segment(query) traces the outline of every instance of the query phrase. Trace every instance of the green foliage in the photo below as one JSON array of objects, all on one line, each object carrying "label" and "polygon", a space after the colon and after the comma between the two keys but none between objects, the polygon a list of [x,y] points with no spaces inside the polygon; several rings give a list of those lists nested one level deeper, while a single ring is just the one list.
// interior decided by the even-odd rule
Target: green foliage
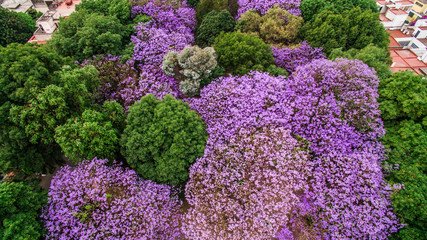
[{"label": "green foliage", "polygon": [[0,48],[0,143],[0,172],[19,169],[29,173],[43,171],[50,161],[54,161],[57,157],[58,152],[55,148],[38,144],[32,144],[25,131],[25,126],[21,127],[13,123],[10,116],[10,111],[13,106],[22,106],[28,103],[43,88],[51,84],[57,83],[58,79],[55,72],[61,68],[63,64],[67,64],[68,60],[62,58],[45,47],[36,45],[28,44],[23,45],[14,43],[4,48]]},{"label": "green foliage", "polygon": [[394,73],[391,77],[380,82],[379,95],[379,99],[382,116],[385,121],[386,134],[383,140],[384,145],[390,149],[386,165],[398,167],[390,172],[386,179],[391,185],[396,184],[403,184],[404,188],[395,192],[391,197],[395,212],[402,222],[407,225],[391,238],[404,240],[415,239],[425,239],[427,230],[425,224],[427,221],[427,202],[426,198],[427,190],[427,159],[426,155],[427,149],[427,81],[422,76],[414,75],[411,71]]},{"label": "green foliage", "polygon": [[131,1],[127,0],[81,0],[80,4],[76,5],[76,10],[79,11],[84,10],[90,13],[94,13],[103,14],[107,16],[115,17],[120,20],[121,24],[127,24],[131,19]]},{"label": "green foliage", "polygon": [[199,2],[201,0],[187,0],[187,4],[192,7],[195,8]]},{"label": "green foliage", "polygon": [[254,10],[251,10],[242,15],[242,16],[237,22],[236,29],[242,32],[257,36],[264,40],[264,42],[275,45],[279,47],[286,46],[295,42],[299,31],[303,23],[303,19],[302,18],[291,14],[287,11],[276,5],[273,8],[269,9],[265,15],[261,15]]},{"label": "green foliage", "polygon": [[200,85],[202,89],[206,86],[210,84],[211,82],[220,77],[225,77],[224,68],[218,65],[212,70],[212,71],[211,75],[207,77],[203,78],[202,79]]},{"label": "green foliage", "polygon": [[14,182],[0,182],[0,238],[5,240],[20,239],[37,239],[41,238],[43,229],[40,217],[41,213],[41,209],[47,202],[47,193],[38,191],[32,187],[21,182],[16,183]]},{"label": "green foliage", "polygon": [[325,10],[318,14],[314,20],[305,24],[301,30],[303,38],[313,47],[321,47],[328,56],[334,48],[341,48],[345,51],[353,48],[357,49],[361,49],[373,43],[377,47],[386,49],[388,48],[389,40],[388,35],[383,25],[378,20],[379,17],[377,13],[370,10],[362,10],[359,8],[355,8],[347,11],[344,11],[340,14],[335,14],[331,11]]},{"label": "green foliage", "polygon": [[79,61],[91,58],[96,55],[104,54],[121,55],[121,53],[129,43],[130,35],[133,32],[131,27],[123,25],[118,21],[116,17],[106,16],[96,13],[91,14],[84,11],[79,11],[72,14],[67,18],[60,21],[58,30],[48,42],[48,44],[60,54],[64,56],[70,56]]},{"label": "green foliage", "polygon": [[360,50],[356,49],[351,49],[347,51],[342,51],[342,48],[333,49],[329,57],[330,60],[334,60],[338,58],[357,59],[362,61],[369,66],[374,68],[377,73],[377,76],[381,79],[385,79],[390,77],[392,73],[390,67],[392,60],[390,56],[390,52],[388,49],[380,48],[371,44]]},{"label": "green foliage", "polygon": [[233,17],[237,15],[238,6],[237,1],[238,0],[200,0],[196,8],[196,18],[199,23],[200,23],[205,16],[206,15],[210,12],[214,10],[218,12],[223,11],[221,10],[226,10],[231,13]]},{"label": "green foliage", "polygon": [[38,20],[43,14],[43,13],[31,8],[26,12],[33,20],[37,21],[35,20]]},{"label": "green foliage", "polygon": [[140,102],[136,103],[129,108],[129,113],[126,121],[127,125],[121,139],[122,153],[131,167],[140,175],[144,178],[152,180],[162,184],[166,183],[178,186],[183,186],[188,179],[189,175],[188,169],[195,160],[203,155],[208,135],[207,135],[205,123],[202,120],[194,111],[190,110],[189,105],[168,95],[161,101],[150,94],[143,97]]},{"label": "green foliage", "polygon": [[214,48],[218,55],[218,60],[221,66],[224,67],[226,72],[234,74],[243,75],[252,70],[266,71],[264,70],[275,63],[272,54],[271,46],[265,43],[258,37],[237,32],[232,33],[222,33],[215,39]]},{"label": "green foliage", "polygon": [[227,10],[223,10],[219,12],[213,10],[204,17],[202,22],[197,30],[197,34],[195,40],[198,45],[202,47],[211,46],[214,42],[216,37],[222,32],[230,32],[234,31],[235,23],[234,19],[231,15]]},{"label": "green foliage", "polygon": [[73,69],[67,68],[61,71],[58,85],[53,84],[39,90],[36,96],[28,101],[28,104],[20,106],[14,106],[10,111],[11,117],[14,123],[23,128],[33,144],[40,142],[46,144],[54,143],[55,128],[65,123],[67,119],[83,112],[90,104],[90,98],[95,89],[99,85],[98,72],[95,67],[88,65],[81,69]]},{"label": "green foliage", "polygon": [[113,160],[117,158],[119,151],[119,135],[123,125],[124,119],[124,110],[122,106],[115,102],[105,102],[102,109],[102,112],[91,110],[85,110],[81,116],[73,119],[69,119],[66,124],[56,128],[55,135],[55,140],[61,147],[66,156],[75,162],[81,161],[84,159],[92,159],[96,157]]},{"label": "green foliage", "polygon": [[381,104],[382,118],[386,120],[393,120],[408,119],[421,120],[426,116],[427,110],[427,80],[419,75],[415,75],[411,72],[407,71],[408,72],[400,72],[394,73],[391,77],[380,82],[379,94],[380,96],[379,100]]},{"label": "green foliage", "polygon": [[300,6],[301,14],[303,18],[306,22],[312,21],[316,16],[316,15],[324,10],[328,10],[334,12],[332,13],[338,14],[346,10],[350,10],[354,8],[359,7],[364,10],[372,10],[373,12],[377,12],[377,8],[375,0],[302,0]]},{"label": "green foliage", "polygon": [[278,67],[274,65],[270,65],[265,71],[269,73],[274,76],[288,76],[289,74],[285,69]]},{"label": "green foliage", "polygon": [[0,6],[0,46],[5,46],[11,43],[25,43],[29,40],[33,33],[36,29],[35,24],[36,26],[35,20],[28,15],[24,13],[18,13],[13,11],[9,11],[9,10]]}]

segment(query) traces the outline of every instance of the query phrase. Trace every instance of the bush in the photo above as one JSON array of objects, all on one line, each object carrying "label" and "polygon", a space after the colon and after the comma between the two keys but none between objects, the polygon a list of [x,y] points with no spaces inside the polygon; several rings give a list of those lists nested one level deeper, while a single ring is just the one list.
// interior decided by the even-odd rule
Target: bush
[{"label": "bush", "polygon": [[76,10],[79,11],[83,10],[89,13],[94,13],[103,14],[109,16],[115,17],[120,20],[121,24],[127,24],[131,19],[131,1],[127,0],[83,0],[76,6]]},{"label": "bush", "polygon": [[303,19],[292,14],[276,5],[275,7],[269,9],[265,15],[260,15],[257,11],[251,10],[242,15],[240,19],[237,22],[236,29],[242,32],[257,36],[264,40],[264,42],[278,46],[288,45],[295,42],[299,31],[303,23]]},{"label": "bush", "polygon": [[181,203],[171,187],[159,185],[151,181],[142,181],[133,170],[125,170],[116,165],[110,166],[104,166],[109,160],[99,160],[95,158],[91,161],[85,161],[72,168],[68,166],[62,167],[53,178],[49,191],[49,199],[42,216],[45,220],[45,227],[48,231],[47,239],[175,239],[180,236],[179,221],[179,215]]},{"label": "bush", "polygon": [[20,239],[40,239],[43,235],[42,223],[40,217],[42,207],[46,204],[47,197],[46,193],[32,187],[21,182],[0,182],[0,238],[5,240]]},{"label": "bush", "polygon": [[173,76],[180,83],[179,87],[182,93],[187,97],[191,97],[199,94],[202,79],[210,76],[212,71],[217,65],[215,50],[211,47],[207,47],[202,49],[197,46],[185,47],[180,53],[173,51],[171,51],[163,57],[162,69],[167,76]]},{"label": "bush", "polygon": [[266,14],[266,13],[269,9],[274,7],[274,5],[278,5],[281,8],[286,10],[292,14],[296,16],[300,16],[300,11],[299,7],[300,3],[300,0],[285,0],[287,1],[281,0],[237,0],[238,6],[239,4],[238,14],[237,18],[240,17],[245,13],[250,10],[254,10],[258,12],[262,15]]},{"label": "bush", "polygon": [[129,108],[129,113],[126,121],[127,125],[121,139],[122,153],[131,167],[141,176],[145,179],[149,179],[161,183],[166,183],[178,186],[182,186],[188,179],[188,169],[195,160],[203,155],[207,137],[205,124],[195,112],[189,109],[188,104],[176,99],[168,95],[161,101],[157,100],[154,96],[150,94],[142,98],[140,102],[136,103]]},{"label": "bush", "polygon": [[235,23],[234,19],[231,15],[227,10],[223,10],[219,12],[213,10],[204,17],[202,22],[197,30],[197,34],[196,35],[195,40],[198,45],[202,47],[211,46],[214,42],[216,37],[222,32],[230,32],[234,31]]},{"label": "bush", "polygon": [[263,71],[271,65],[274,64],[274,60],[270,46],[263,42],[259,37],[236,32],[231,33],[222,33],[215,39],[214,48],[218,55],[218,61],[221,66],[224,67],[227,73],[243,75],[253,70]]}]

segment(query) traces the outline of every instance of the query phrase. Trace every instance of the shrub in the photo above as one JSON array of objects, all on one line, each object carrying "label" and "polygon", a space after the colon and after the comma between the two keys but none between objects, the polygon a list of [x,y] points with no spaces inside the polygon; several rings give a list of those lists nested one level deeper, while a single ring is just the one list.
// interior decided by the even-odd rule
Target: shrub
[{"label": "shrub", "polygon": [[236,29],[242,32],[257,36],[264,40],[264,42],[278,46],[288,45],[295,42],[300,28],[303,23],[303,19],[292,14],[276,5],[274,7],[269,9],[265,15],[260,15],[257,11],[251,10],[242,15],[237,22]]},{"label": "shrub", "polygon": [[145,179],[149,179],[161,183],[166,183],[174,185],[181,186],[188,180],[188,168],[197,158],[202,156],[206,144],[207,136],[204,123],[197,114],[189,109],[188,104],[176,99],[168,95],[161,101],[157,100],[154,96],[150,94],[142,98],[140,102],[136,103],[129,108],[129,113],[126,121],[127,125],[121,139],[122,153],[131,167],[141,176]]},{"label": "shrub", "polygon": [[232,16],[236,16],[238,7],[237,0],[200,0],[196,8],[196,18],[199,23],[203,21],[202,20],[206,15],[212,11],[216,11],[219,12],[223,10],[227,10]]},{"label": "shrub", "polygon": [[162,68],[167,76],[173,76],[180,83],[179,87],[181,91],[185,96],[190,97],[197,95],[200,90],[200,86],[202,79],[210,76],[212,71],[217,65],[215,50],[211,47],[207,47],[202,49],[197,46],[186,47],[179,53],[172,51],[165,55],[164,54]]},{"label": "shrub", "polygon": [[133,170],[125,170],[118,166],[104,166],[109,160],[100,160],[95,158],[91,161],[83,161],[74,168],[67,166],[63,167],[56,173],[49,189],[49,199],[42,216],[45,220],[45,226],[48,231],[47,239],[100,239],[115,238],[134,239],[138,238],[149,239],[174,239],[180,235],[179,224],[179,209],[181,204],[174,192],[170,187],[156,184],[150,181],[142,181]]},{"label": "shrub", "polygon": [[83,0],[76,6],[76,10],[79,11],[83,10],[89,13],[96,13],[103,14],[109,16],[115,17],[120,20],[121,24],[127,24],[131,19],[131,1],[127,0]]},{"label": "shrub", "polygon": [[280,228],[289,221],[288,216],[299,202],[298,193],[308,189],[306,178],[308,174],[306,167],[308,155],[303,146],[291,136],[289,131],[283,128],[269,127],[257,129],[241,129],[226,143],[217,142],[210,140],[204,155],[190,169],[190,180],[186,187],[186,198],[191,206],[185,216],[183,231],[189,239],[272,239]]},{"label": "shrub", "polygon": [[272,55],[272,51],[269,45],[265,43],[258,37],[236,32],[231,33],[222,33],[217,37],[213,46],[218,55],[218,61],[221,66],[225,68],[225,71],[229,73],[243,75],[254,69],[261,71],[263,71],[271,65],[274,64],[274,59]]},{"label": "shrub", "polygon": [[30,39],[36,29],[35,25],[35,20],[30,16],[24,13],[12,11],[9,10],[0,6],[0,46],[6,47],[5,46],[11,43],[20,43],[24,44]]},{"label": "shrub", "polygon": [[202,47],[211,46],[214,42],[216,37],[222,32],[230,32],[234,31],[235,23],[234,19],[231,15],[227,10],[223,10],[219,12],[213,10],[204,17],[202,22],[197,30],[197,34],[196,35],[195,40],[198,45]]},{"label": "shrub", "polygon": [[43,236],[42,223],[40,218],[41,208],[45,205],[47,197],[46,193],[39,191],[33,187],[32,187],[21,182],[0,182],[0,237],[5,240],[14,239],[38,239]]}]

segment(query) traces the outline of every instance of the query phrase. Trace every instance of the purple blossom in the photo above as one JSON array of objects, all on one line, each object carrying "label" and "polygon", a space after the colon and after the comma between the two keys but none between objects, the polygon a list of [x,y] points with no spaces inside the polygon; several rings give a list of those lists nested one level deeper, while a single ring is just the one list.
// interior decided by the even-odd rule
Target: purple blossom
[{"label": "purple blossom", "polygon": [[237,0],[237,2],[239,6],[238,13],[236,17],[236,19],[237,19],[246,12],[252,9],[259,11],[263,16],[270,8],[271,8],[275,5],[279,5],[282,8],[286,10],[290,13],[297,16],[300,16],[301,14],[299,7],[300,5],[300,0]]},{"label": "purple blossom", "polygon": [[48,231],[47,239],[174,239],[180,237],[179,223],[180,219],[179,210],[181,203],[175,195],[174,191],[168,186],[159,185],[153,182],[141,180],[133,170],[125,170],[119,166],[105,166],[108,160],[95,159],[91,161],[85,160],[75,167],[65,166],[59,170],[52,181],[49,191],[49,199],[42,216],[45,220],[45,226]]},{"label": "purple blossom", "polygon": [[280,48],[272,47],[273,54],[277,66],[283,68],[290,73],[294,72],[298,66],[302,66],[307,64],[316,59],[326,59],[326,57],[322,51],[322,48],[312,48],[306,41],[302,41],[300,46],[293,49],[291,48]]},{"label": "purple blossom", "polygon": [[[199,99],[191,99],[190,104],[205,120],[210,138],[218,144],[226,144],[242,129],[248,129],[278,126],[290,130],[293,136],[299,136],[307,142],[311,155],[309,163],[310,171],[309,190],[303,194],[289,221],[282,229],[287,234],[302,234],[313,238],[352,239],[358,238],[385,239],[400,227],[392,209],[389,196],[390,190],[384,181],[380,165],[384,158],[384,147],[377,139],[385,134],[378,107],[377,96],[378,80],[372,68],[357,60],[339,59],[335,62],[323,59],[314,61],[297,69],[288,79],[281,77],[273,77],[265,73],[254,72],[242,77],[228,77],[217,80],[203,89]],[[207,168],[199,171],[212,171]]]},{"label": "purple blossom", "polygon": [[226,144],[218,143],[214,139],[210,139],[205,150],[205,155],[196,162],[190,169],[190,179],[186,187],[186,194],[187,200],[191,207],[186,214],[183,226],[183,231],[189,239],[269,239],[276,234],[282,226],[289,221],[288,216],[299,200],[298,194],[308,190],[307,178],[308,174],[307,162],[308,158],[308,152],[304,151],[301,144],[291,136],[289,131],[280,127],[263,128],[250,130],[242,128]]}]

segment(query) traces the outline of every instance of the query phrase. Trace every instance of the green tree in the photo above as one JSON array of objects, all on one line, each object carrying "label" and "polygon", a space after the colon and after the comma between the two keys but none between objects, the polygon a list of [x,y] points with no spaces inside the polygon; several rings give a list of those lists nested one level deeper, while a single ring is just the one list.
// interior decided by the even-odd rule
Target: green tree
[{"label": "green tree", "polygon": [[96,157],[100,158],[113,160],[118,158],[120,149],[119,144],[119,135],[123,129],[121,127],[124,120],[124,110],[122,106],[116,102],[105,102],[101,112],[93,110],[85,110],[81,117],[70,119],[63,125],[56,128],[55,133],[55,140],[61,147],[66,156],[75,162],[81,161],[84,159],[92,159]]},{"label": "green tree", "polygon": [[257,36],[264,40],[264,42],[275,45],[279,47],[286,46],[295,42],[300,28],[303,24],[303,20],[302,18],[291,14],[287,11],[276,5],[273,8],[269,9],[265,15],[261,15],[254,10],[251,10],[242,15],[242,16],[237,22],[236,29],[242,32]]},{"label": "green tree", "polygon": [[76,10],[78,11],[85,10],[89,13],[94,13],[103,14],[109,16],[115,17],[120,20],[121,24],[128,24],[131,20],[131,1],[127,0],[82,0],[80,4],[76,5]]},{"label": "green tree", "polygon": [[395,212],[400,219],[406,226],[391,238],[404,240],[415,239],[425,239],[427,230],[425,224],[427,221],[427,202],[426,198],[427,192],[427,158],[425,153],[427,152],[427,81],[422,76],[414,75],[411,71],[394,73],[391,77],[380,82],[379,95],[380,106],[386,129],[386,134],[383,140],[384,145],[389,149],[388,158],[385,165],[392,169],[386,177],[389,184],[402,184],[405,186],[400,190],[395,190],[395,192],[391,197]]},{"label": "green tree", "polygon": [[303,38],[313,47],[321,47],[328,56],[334,48],[341,48],[345,51],[352,48],[361,49],[367,46],[371,43],[378,47],[386,49],[388,48],[389,40],[388,35],[383,25],[378,20],[379,17],[377,13],[370,10],[362,10],[359,8],[354,8],[354,9],[342,12],[342,14],[335,14],[331,11],[325,10],[318,14],[314,20],[305,24],[301,30]]},{"label": "green tree", "polygon": [[386,79],[390,77],[392,73],[390,67],[392,60],[390,56],[390,52],[388,49],[380,48],[371,44],[360,50],[356,49],[351,49],[347,51],[343,51],[342,48],[333,49],[329,57],[330,60],[334,60],[338,58],[357,59],[362,61],[369,66],[374,68],[377,73],[377,76],[381,79]]},{"label": "green tree", "polygon": [[178,186],[183,186],[188,179],[189,175],[188,169],[195,160],[203,155],[208,135],[207,135],[205,123],[202,120],[194,111],[190,110],[189,105],[168,95],[161,101],[150,94],[143,97],[140,102],[136,103],[129,108],[129,113],[126,120],[127,125],[121,139],[122,153],[131,167],[140,175],[146,179],[150,179],[159,183],[166,183]]},{"label": "green tree", "polygon": [[37,239],[41,238],[43,229],[41,220],[39,216],[41,215],[41,209],[47,202],[47,196],[46,192],[38,191],[34,188],[21,182],[0,182],[0,238],[4,240],[21,239]]},{"label": "green tree", "polygon": [[35,24],[36,26],[35,20],[28,15],[24,13],[19,13],[11,11],[0,6],[0,46],[5,46],[11,43],[25,43],[29,40],[33,33],[36,29]]},{"label": "green tree", "polygon": [[32,19],[36,21],[37,20],[43,15],[43,13],[31,8],[32,9],[28,9],[27,13]]},{"label": "green tree", "polygon": [[253,70],[265,71],[270,65],[274,65],[274,60],[270,46],[262,41],[259,37],[237,32],[231,33],[222,33],[216,38],[213,46],[218,56],[218,60],[220,65],[225,68],[225,71],[229,73],[243,75]]},{"label": "green tree", "polygon": [[419,75],[415,75],[411,72],[408,71],[404,72],[400,72],[394,73],[391,77],[380,82],[379,94],[380,96],[379,100],[381,104],[380,108],[382,113],[382,118],[386,120],[395,120],[412,119],[421,121],[426,116],[427,110],[427,80]]},{"label": "green tree", "polygon": [[211,46],[214,42],[215,38],[222,32],[230,32],[234,31],[235,23],[234,19],[231,15],[227,10],[223,10],[219,12],[214,10],[213,10],[204,17],[202,22],[197,30],[197,33],[195,39],[196,42],[199,46],[204,47]]},{"label": "green tree", "polygon": [[346,10],[350,10],[354,8],[359,7],[364,10],[372,10],[373,12],[377,12],[377,8],[375,0],[302,0],[300,6],[301,14],[303,18],[306,22],[312,21],[316,16],[316,15],[324,10],[329,10],[336,14],[338,14]]},{"label": "green tree", "polygon": [[60,54],[64,56],[70,56],[79,61],[91,58],[96,55],[104,54],[121,55],[122,51],[127,47],[132,31],[126,26],[122,25],[116,17],[106,16],[96,13],[89,14],[85,11],[79,11],[72,14],[67,18],[60,21],[58,30],[48,42],[48,44]]},{"label": "green tree", "polygon": [[206,15],[210,12],[214,10],[218,12],[223,11],[221,10],[226,10],[231,13],[232,16],[236,16],[237,14],[238,7],[237,0],[200,0],[196,8],[196,18],[199,23],[200,23],[205,16]]},{"label": "green tree", "polygon": [[38,91],[43,88],[58,81],[56,72],[65,64],[70,62],[66,59],[62,58],[50,50],[43,46],[28,44],[23,45],[14,43],[4,48],[0,48],[0,147],[0,171],[3,172],[11,170],[22,170],[28,173],[44,171],[46,166],[57,158],[59,151],[53,147],[40,144],[32,144],[26,134],[25,129],[11,121],[10,111],[13,106],[23,106],[33,99]]},{"label": "green tree", "polygon": [[90,98],[92,94],[99,85],[98,72],[95,67],[89,65],[79,69],[73,69],[67,68],[60,72],[59,81],[57,85],[53,84],[39,90],[35,97],[29,100],[28,104],[12,107],[10,111],[11,117],[14,123],[23,128],[32,143],[39,143],[50,144],[54,143],[55,128],[65,123],[69,118],[80,114],[88,107],[90,107]]}]

